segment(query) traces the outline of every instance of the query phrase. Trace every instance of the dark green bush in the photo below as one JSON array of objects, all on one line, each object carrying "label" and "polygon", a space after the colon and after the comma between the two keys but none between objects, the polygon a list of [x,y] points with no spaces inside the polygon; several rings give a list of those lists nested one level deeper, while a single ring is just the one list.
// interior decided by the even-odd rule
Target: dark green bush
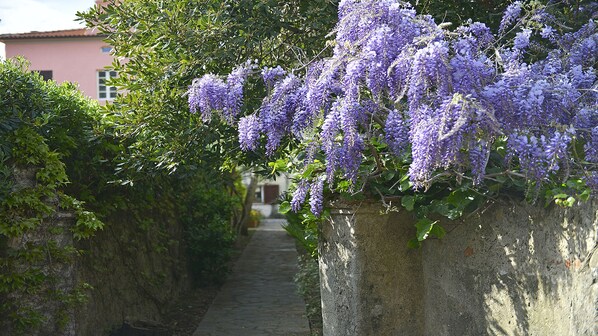
[{"label": "dark green bush", "polygon": [[227,263],[230,259],[235,237],[230,224],[232,211],[235,206],[240,206],[239,200],[217,185],[207,186],[198,183],[191,192],[186,204],[186,210],[185,215],[181,217],[185,230],[186,245],[188,250],[191,273],[195,284],[199,285],[218,284],[222,283],[229,270]]},{"label": "dark green bush", "polygon": [[[235,238],[230,229],[231,216],[238,198],[232,196],[234,185],[230,180],[231,174],[214,169],[210,163],[195,162],[180,165],[176,170],[147,170],[138,168],[155,164],[150,157],[135,157],[135,165],[130,165],[129,145],[139,140],[128,135],[124,137],[118,132],[119,116],[104,110],[94,101],[84,97],[72,83],[58,85],[52,81],[45,82],[38,74],[28,71],[24,60],[10,60],[0,64],[0,321],[13,325],[12,329],[27,333],[44,322],[43,312],[8,297],[32,295],[44,301],[61,301],[66,310],[85,296],[79,291],[60,293],[45,291],[58,274],[45,274],[42,270],[47,259],[75,264],[80,253],[75,247],[44,249],[40,247],[53,245],[45,241],[28,244],[17,250],[9,248],[8,239],[20,239],[43,223],[58,207],[47,202],[58,194],[60,207],[72,209],[78,216],[77,225],[71,230],[75,239],[92,238],[94,231],[106,224],[130,225],[132,231],[155,235],[152,239],[159,244],[153,247],[156,252],[166,254],[173,225],[179,225],[185,232],[186,261],[197,284],[207,284],[222,281]],[[37,183],[34,187],[15,190],[13,186],[13,170],[15,165],[37,169]],[[126,237],[116,237],[121,245],[134,244]],[[148,275],[143,281],[152,281],[160,275]],[[55,321],[64,326],[66,314]],[[49,231],[59,233],[58,229],[50,227]]]},{"label": "dark green bush", "polygon": [[[46,302],[54,302],[55,312],[55,331],[63,327],[67,310],[80,301],[81,294],[77,288],[61,288],[55,285],[62,276],[55,266],[75,262],[78,252],[73,245],[62,243],[58,236],[65,233],[63,228],[52,227],[54,214],[62,208],[74,212],[78,217],[71,233],[75,239],[87,238],[103,226],[93,213],[86,210],[81,201],[63,192],[69,181],[62,158],[65,154],[52,145],[49,136],[52,124],[64,118],[73,118],[77,122],[77,116],[86,117],[97,111],[97,105],[88,101],[71,85],[57,85],[53,82],[45,82],[38,74],[29,72],[25,61],[17,59],[0,63],[0,183],[0,304],[1,326],[15,333],[24,333],[48,321],[43,312]],[[14,172],[29,176],[18,184],[14,184]],[[71,110],[71,115],[64,114]]]}]

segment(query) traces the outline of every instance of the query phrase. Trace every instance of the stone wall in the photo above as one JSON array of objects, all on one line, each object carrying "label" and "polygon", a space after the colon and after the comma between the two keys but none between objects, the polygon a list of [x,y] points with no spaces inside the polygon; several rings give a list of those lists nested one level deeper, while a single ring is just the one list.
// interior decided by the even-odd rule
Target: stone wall
[{"label": "stone wall", "polygon": [[78,280],[89,284],[94,288],[89,293],[89,299],[76,313],[76,335],[108,335],[109,331],[122,326],[124,322],[136,323],[140,321],[161,325],[164,315],[181,294],[190,288],[190,280],[184,248],[181,224],[155,216],[156,222],[146,228],[140,228],[129,213],[124,211],[107,220],[104,230],[97,232],[91,239],[79,241],[79,246],[84,252],[77,269]]},{"label": "stone wall", "polygon": [[378,205],[363,204],[336,209],[330,222],[323,225],[320,244],[320,269],[324,327],[324,335],[477,335],[595,335],[598,318],[598,255],[594,252],[597,246],[598,202],[590,202],[574,209],[544,208],[521,204],[495,204],[472,218],[442,224],[449,232],[443,240],[427,240],[421,250],[411,250],[406,247],[407,241],[415,236],[414,219],[405,212],[382,215]]},{"label": "stone wall", "polygon": [[[24,234],[7,240],[0,255],[17,255],[34,248],[43,252],[31,258],[14,258],[9,269],[17,274],[25,274],[33,268],[48,279],[41,284],[32,288],[26,288],[8,293],[6,299],[10,302],[18,304],[21,309],[40,313],[41,324],[38,330],[32,332],[28,335],[75,335],[74,312],[74,307],[65,302],[65,297],[76,289],[75,270],[70,253],[59,257],[57,252],[73,246],[73,238],[71,230],[75,224],[75,218],[73,214],[59,209],[57,197],[52,197],[43,201],[54,209],[55,213],[43,219],[42,223]],[[18,166],[12,166],[13,176],[12,192],[16,192],[35,187],[38,168]],[[10,335],[17,334],[16,326],[8,324],[0,317],[0,335]]]},{"label": "stone wall", "polygon": [[[6,299],[16,302],[19,306],[41,312],[44,320],[37,330],[28,330],[26,335],[54,335],[85,336],[108,335],[111,330],[118,328],[125,322],[147,321],[159,324],[167,311],[180,295],[190,288],[191,283],[183,242],[183,231],[180,223],[172,218],[160,218],[159,212],[147,215],[156,221],[142,228],[132,215],[124,210],[105,220],[105,228],[95,233],[91,238],[75,241],[71,230],[75,224],[76,218],[72,213],[58,209],[57,197],[45,201],[57,210],[51,217],[45,218],[41,225],[21,236],[0,242],[0,256],[17,251],[29,245],[54,246],[59,249],[74,246],[82,253],[74,258],[62,259],[52,258],[49,251],[34,264],[26,260],[14,267],[16,272],[35,267],[49,278],[38,291],[21,291],[6,295]],[[14,191],[35,186],[37,168],[13,167]],[[89,295],[85,302],[76,305],[65,301],[64,297],[81,288],[84,283],[94,288],[83,292]],[[0,315],[0,335],[17,335],[16,328],[8,323]],[[38,294],[45,293],[45,297]]]}]

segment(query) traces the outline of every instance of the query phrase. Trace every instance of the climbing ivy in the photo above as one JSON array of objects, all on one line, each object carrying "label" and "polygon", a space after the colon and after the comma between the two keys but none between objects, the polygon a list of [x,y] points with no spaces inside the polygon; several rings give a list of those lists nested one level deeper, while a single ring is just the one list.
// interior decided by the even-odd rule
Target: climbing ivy
[{"label": "climbing ivy", "polygon": [[[76,92],[72,86],[58,86],[54,83],[46,82],[36,73],[28,72],[25,61],[17,59],[0,63],[0,154],[0,178],[2,182],[0,192],[0,298],[0,314],[6,316],[15,333],[23,333],[45,323],[46,317],[37,304],[21,299],[25,297],[35,297],[42,302],[53,301],[58,306],[57,329],[66,323],[67,311],[83,299],[85,284],[80,284],[71,290],[58,289],[53,285],[61,275],[48,264],[72,264],[80,252],[71,244],[60,244],[57,236],[64,233],[64,229],[70,229],[75,239],[87,238],[104,226],[94,213],[86,210],[83,203],[75,198],[64,194],[63,189],[70,182],[60,153],[51,150],[45,137],[44,127],[54,118],[60,118],[63,106],[55,105],[55,95],[69,91]],[[55,215],[61,211],[72,211],[76,217],[76,224],[71,228],[55,227]],[[67,106],[82,111],[90,106],[89,105]],[[31,239],[41,235],[45,239]]]}]

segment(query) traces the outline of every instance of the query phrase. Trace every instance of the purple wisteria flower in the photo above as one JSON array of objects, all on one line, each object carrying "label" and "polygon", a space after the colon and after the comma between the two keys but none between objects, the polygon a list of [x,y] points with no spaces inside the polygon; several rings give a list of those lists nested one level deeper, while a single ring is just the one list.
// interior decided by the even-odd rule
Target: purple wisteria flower
[{"label": "purple wisteria flower", "polygon": [[588,141],[585,145],[585,159],[590,162],[594,163],[598,163],[598,127],[594,127],[591,131],[588,137]]},{"label": "purple wisteria flower", "polygon": [[260,123],[258,118],[255,114],[243,117],[239,120],[238,128],[239,134],[239,141],[241,149],[246,151],[249,150],[255,150],[257,146],[259,140],[260,134]]},{"label": "purple wisteria flower", "polygon": [[540,35],[542,38],[549,39],[553,39],[556,33],[555,29],[552,27],[548,25],[547,25],[543,27],[540,33]]},{"label": "purple wisteria flower", "polygon": [[317,85],[323,69],[325,66],[323,61],[318,61],[309,66],[301,88],[297,94],[301,99],[300,105],[297,111],[293,117],[292,126],[292,132],[296,137],[301,138],[305,129],[310,128],[320,112],[320,102],[323,96],[318,96],[319,93],[315,87]]},{"label": "purple wisteria flower", "polygon": [[291,123],[296,112],[299,109],[301,101],[301,81],[291,73],[275,87],[271,96],[267,97],[264,101],[260,110],[259,114],[261,122],[261,128],[265,133],[267,138],[266,151],[268,155],[272,155],[279,145],[284,135],[289,133],[291,129]]},{"label": "purple wisteria flower", "polygon": [[571,141],[575,133],[575,129],[571,129],[564,132],[556,131],[551,137],[547,138],[544,144],[544,154],[546,158],[546,162],[548,165],[548,171],[553,172],[559,171],[561,167],[561,163],[566,163],[569,156],[569,149]]},{"label": "purple wisteria flower", "polygon": [[[205,121],[215,112],[229,123],[238,121],[239,141],[243,150],[257,149],[261,133],[265,135],[265,150],[272,156],[284,140],[297,143],[308,152],[302,164],[308,165],[319,159],[325,166],[325,171],[315,173],[300,182],[293,195],[292,208],[297,211],[309,192],[311,212],[321,214],[324,182],[333,190],[340,179],[351,189],[374,169],[361,163],[382,138],[388,146],[379,156],[386,158],[393,156],[410,161],[408,173],[414,189],[427,189],[438,174],[466,177],[476,185],[483,185],[490,161],[493,171],[516,171],[538,187],[545,182],[571,176],[584,179],[589,187],[598,185],[598,97],[596,67],[598,60],[598,28],[595,20],[591,20],[577,31],[560,34],[555,28],[558,23],[544,11],[526,12],[525,18],[535,20],[533,25],[522,24],[522,1],[517,1],[508,6],[502,19],[497,36],[483,23],[469,21],[451,31],[435,22],[430,16],[417,14],[410,4],[396,0],[341,0],[333,56],[308,64],[303,75],[297,70],[288,74],[280,67],[264,68],[261,73],[268,92],[256,114],[242,117],[243,86],[249,73],[247,65],[234,71],[225,80],[210,74],[194,81],[189,91],[189,105],[193,113],[200,112]],[[549,46],[540,57],[530,57],[530,39],[538,33]],[[495,159],[496,155],[506,155],[504,162]],[[577,150],[577,157],[570,151],[574,146]]]},{"label": "purple wisteria flower", "polygon": [[507,7],[504,14],[499,27],[499,31],[503,31],[511,26],[511,24],[515,22],[520,16],[522,8],[522,2],[520,1],[515,1]]},{"label": "purple wisteria flower", "polygon": [[531,29],[525,29],[522,31],[517,33],[515,38],[514,41],[514,48],[518,49],[519,50],[523,50],[527,48],[529,46],[531,33]]},{"label": "purple wisteria flower", "polygon": [[200,111],[203,121],[207,121],[211,120],[212,112],[214,110],[221,110],[225,107],[224,98],[228,93],[228,88],[222,79],[214,75],[209,74],[204,76],[199,79],[194,80],[192,85],[188,91],[190,108],[193,113]]},{"label": "purple wisteria flower", "polygon": [[591,172],[587,172],[587,173],[583,178],[589,188],[590,188],[594,191],[598,191],[598,172],[592,171]]},{"label": "purple wisteria flower", "polygon": [[303,99],[303,105],[307,114],[307,119],[313,116],[320,114],[322,110],[327,110],[330,105],[326,102],[338,85],[338,80],[337,75],[340,69],[340,63],[332,60],[328,60],[320,63],[317,63],[308,75],[305,82],[306,90]]},{"label": "purple wisteria flower", "polygon": [[339,158],[337,154],[337,149],[338,145],[336,141],[336,138],[340,131],[340,112],[337,106],[337,101],[331,111],[326,117],[322,127],[321,136],[322,148],[326,156],[327,161],[326,170],[328,181],[332,182],[334,175],[334,173],[339,165]]},{"label": "purple wisteria flower", "polygon": [[[446,42],[434,42],[419,50],[413,57],[410,78],[410,82],[408,94],[409,107],[411,111],[415,111],[423,104],[441,100],[448,95],[451,87],[450,79],[451,79],[449,66],[448,49]],[[437,93],[430,96],[428,92],[433,92]]]},{"label": "purple wisteria flower", "polygon": [[278,81],[286,75],[286,71],[279,66],[272,68],[264,67],[261,72],[262,78],[266,86],[267,87],[271,89],[277,81]]},{"label": "purple wisteria flower", "polygon": [[479,141],[473,141],[469,146],[469,163],[471,167],[471,172],[473,176],[473,184],[481,184],[485,175],[485,171],[490,155],[490,151],[491,149],[488,144],[484,139]]},{"label": "purple wisteria flower", "polygon": [[207,122],[211,120],[212,113],[217,112],[228,124],[233,124],[240,111],[243,99],[243,89],[245,81],[252,68],[252,64],[248,62],[243,65],[236,68],[227,76],[226,82],[216,75],[210,74],[205,75],[199,79],[195,79],[187,92],[190,109],[192,113],[200,112],[203,120]]},{"label": "purple wisteria flower", "polygon": [[290,204],[291,204],[291,208],[294,212],[298,212],[301,208],[303,204],[305,201],[309,188],[310,190],[310,185],[308,181],[304,180],[300,180],[297,184],[297,188],[295,190],[292,195],[292,198]]},{"label": "purple wisteria flower", "polygon": [[403,116],[399,111],[395,109],[389,113],[386,120],[384,132],[385,132],[385,139],[391,150],[395,155],[399,156],[404,154],[408,148],[409,142],[409,130],[408,123]]},{"label": "purple wisteria flower", "polygon": [[[439,128],[439,124],[431,118],[421,120],[416,124],[411,124],[410,139],[412,146],[412,161],[410,165],[409,172],[410,179],[414,184],[414,188],[419,189],[428,187],[427,181],[431,178],[433,171],[437,168],[439,159],[439,145],[437,141]],[[428,108],[422,107],[421,109],[429,110]],[[422,111],[422,114],[428,114]]]},{"label": "purple wisteria flower", "polygon": [[310,192],[310,197],[309,202],[311,211],[314,215],[319,217],[321,215],[323,208],[323,199],[324,179],[319,179],[311,185]]},{"label": "purple wisteria flower", "polygon": [[248,68],[242,66],[237,68],[227,76],[226,84],[228,92],[225,96],[224,107],[222,114],[224,118],[227,122],[232,124],[234,121],[236,116],[239,114],[243,99],[243,91],[244,83],[249,72]]},{"label": "purple wisteria flower", "polygon": [[387,77],[387,71],[389,66],[396,57],[401,48],[400,41],[396,35],[398,35],[391,27],[384,25],[372,32],[365,46],[363,51],[367,58],[367,86],[375,97],[379,97],[384,89],[387,87],[388,78]]},{"label": "purple wisteria flower", "polygon": [[515,135],[515,134],[509,138],[508,145],[509,149],[518,160],[522,170],[526,173],[527,178],[533,181],[540,182],[547,177],[548,171],[546,164],[544,163],[545,153],[541,146],[545,139],[540,137],[540,139],[533,135],[529,136],[524,134],[520,135]]}]

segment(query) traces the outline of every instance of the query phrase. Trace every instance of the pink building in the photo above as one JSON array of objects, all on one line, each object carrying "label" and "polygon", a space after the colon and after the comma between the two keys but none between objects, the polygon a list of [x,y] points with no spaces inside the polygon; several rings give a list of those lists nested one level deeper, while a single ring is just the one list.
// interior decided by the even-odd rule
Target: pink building
[{"label": "pink building", "polygon": [[8,34],[0,35],[0,41],[4,43],[7,58],[22,56],[31,62],[30,69],[39,72],[46,79],[52,79],[59,83],[69,81],[78,83],[81,91],[86,95],[103,103],[116,97],[116,88],[105,85],[106,79],[116,76],[116,72],[103,69],[112,63],[113,59],[111,52],[112,48],[103,42],[104,36],[100,34],[94,29],[87,28],[55,31]]}]

